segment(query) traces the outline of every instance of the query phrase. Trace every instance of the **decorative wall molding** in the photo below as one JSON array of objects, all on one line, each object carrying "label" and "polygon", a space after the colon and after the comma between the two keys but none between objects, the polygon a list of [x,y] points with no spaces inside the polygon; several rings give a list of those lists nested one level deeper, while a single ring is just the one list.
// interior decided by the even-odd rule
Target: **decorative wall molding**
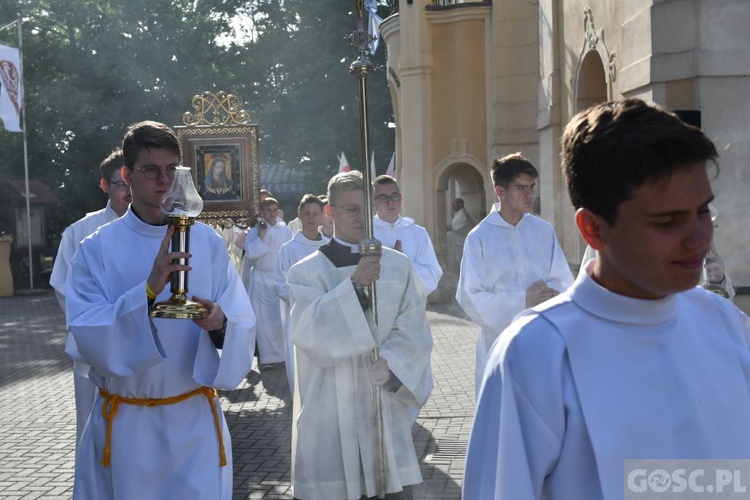
[{"label": "decorative wall molding", "polygon": [[464,156],[467,152],[468,140],[463,137],[459,139],[454,137],[451,142],[451,156],[455,158]]},{"label": "decorative wall molding", "polygon": [[575,70],[570,80],[571,88],[574,93],[577,88],[577,84],[582,63],[586,54],[591,51],[596,51],[600,56],[605,68],[607,79],[608,89],[611,89],[612,82],[616,81],[616,55],[614,52],[610,53],[604,40],[604,29],[596,29],[591,8],[587,6],[584,10],[584,41],[576,61]]}]

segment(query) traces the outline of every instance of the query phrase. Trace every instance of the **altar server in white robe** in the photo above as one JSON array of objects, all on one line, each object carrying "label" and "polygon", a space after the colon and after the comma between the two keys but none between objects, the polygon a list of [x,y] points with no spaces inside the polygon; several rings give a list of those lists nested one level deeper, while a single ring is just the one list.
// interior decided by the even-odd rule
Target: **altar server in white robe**
[{"label": "altar server in white robe", "polygon": [[[66,285],[66,308],[70,332],[76,342],[66,350],[73,359],[91,366],[89,377],[100,389],[78,447],[73,496],[74,500],[129,498],[142,500],[187,499],[232,499],[232,469],[231,440],[215,389],[235,389],[251,368],[255,317],[236,270],[231,263],[223,241],[212,228],[198,222],[191,227],[190,254],[168,251],[174,228],[167,226],[159,201],[170,185],[179,162],[179,145],[173,131],[161,123],[148,121],[130,125],[123,142],[124,166],[121,174],[132,190],[132,205],[123,217],[103,227],[82,242],[71,264]],[[200,320],[149,319],[149,308],[156,302],[170,298],[169,276],[177,270],[189,270],[189,292],[208,309],[208,317]],[[189,258],[189,265],[181,265],[175,259]]]},{"label": "altar server in white robe", "polygon": [[[388,175],[380,175],[373,180],[374,197],[376,214],[373,220],[374,237],[381,241],[383,245],[403,253],[409,258],[420,279],[427,297],[436,290],[443,273],[436,256],[432,242],[425,228],[416,224],[413,218],[401,216],[401,208],[403,197],[396,179]],[[427,379],[426,392],[423,396],[424,400],[428,399],[434,387],[434,378],[429,364]],[[410,409],[412,423],[417,420],[420,407]]]},{"label": "altar server in white robe", "polygon": [[475,377],[475,392],[478,393],[490,348],[502,331],[509,325],[516,314],[555,296],[573,283],[573,276],[564,254],[559,244],[553,227],[546,221],[529,213],[532,207],[538,171],[528,159],[517,153],[493,160],[492,178],[499,203],[495,203],[492,210],[468,235],[465,242],[456,297],[459,304],[466,313],[479,327],[476,356]]},{"label": "altar server in white robe", "polygon": [[[318,251],[292,266],[287,276],[292,306],[292,338],[296,348],[297,370],[296,404],[294,410],[296,433],[293,442],[293,490],[296,498],[304,500],[356,500],[376,496],[376,460],[374,386],[381,386],[384,435],[386,492],[395,496],[388,498],[406,498],[403,492],[422,480],[412,439],[409,407],[423,404],[432,340],[425,312],[425,297],[420,281],[407,256],[384,247],[381,256],[359,256],[357,245],[365,236],[363,179],[360,172],[352,171],[335,175],[329,183],[329,212],[334,222],[334,238]],[[366,287],[375,281],[377,288],[377,328],[373,323]],[[372,363],[371,350],[380,348],[380,360]]]},{"label": "altar server in white robe", "polygon": [[260,204],[260,215],[265,224],[257,224],[246,233],[240,233],[240,237],[236,240],[236,244],[245,248],[244,266],[250,269],[246,287],[257,318],[257,337],[259,365],[261,369],[273,368],[276,364],[286,361],[286,347],[281,316],[281,306],[275,283],[276,262],[281,246],[292,239],[293,235],[282,219],[278,218],[279,206],[276,199],[267,196]]},{"label": "altar server in white robe", "polygon": [[401,216],[401,208],[403,197],[396,179],[387,175],[380,175],[373,180],[374,196],[376,215],[373,220],[374,235],[383,245],[403,253],[410,259],[422,283],[426,295],[430,295],[436,289],[443,274],[442,269],[438,262],[431,239],[425,228],[415,223],[414,219]]},{"label": "altar server in white robe", "polygon": [[484,377],[470,439],[463,485],[464,500],[511,499],[623,499],[626,459],[747,459],[750,455],[750,330],[748,318],[724,298],[696,286],[713,233],[708,204],[713,199],[706,164],[715,162],[715,145],[697,128],[686,125],[673,115],[634,98],[594,106],[572,118],[562,137],[562,164],[581,236],[598,253],[567,292],[519,316],[494,345]]},{"label": "altar server in white robe", "polygon": [[[83,239],[96,231],[99,227],[120,217],[125,213],[131,200],[130,187],[122,180],[121,169],[123,165],[122,150],[118,147],[107,156],[100,164],[100,188],[109,196],[106,208],[86,214],[86,216],[70,225],[63,233],[50,278],[50,286],[54,288],[60,308],[65,312],[65,286],[70,262]],[[92,408],[97,388],[88,378],[89,366],[75,361],[73,376],[76,413],[76,444],[79,439]],[[74,342],[72,335],[68,337],[67,342]]]},{"label": "altar server in white robe", "polygon": [[323,203],[316,195],[307,194],[301,199],[298,210],[298,217],[302,225],[301,229],[295,233],[294,238],[282,245],[277,258],[276,275],[277,294],[281,300],[281,311],[286,347],[286,357],[285,364],[290,393],[294,395],[294,351],[290,333],[290,303],[289,290],[286,280],[287,274],[292,265],[314,252],[321,246],[331,241],[319,232],[319,227],[322,221]]}]

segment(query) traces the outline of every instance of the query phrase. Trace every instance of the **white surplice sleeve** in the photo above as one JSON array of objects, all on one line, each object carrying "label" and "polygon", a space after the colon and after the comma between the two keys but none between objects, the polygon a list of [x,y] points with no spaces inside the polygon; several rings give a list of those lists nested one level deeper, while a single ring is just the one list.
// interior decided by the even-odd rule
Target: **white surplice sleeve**
[{"label": "white surplice sleeve", "polygon": [[[255,226],[248,232],[245,243],[245,259],[253,264],[261,257],[265,255],[269,251],[270,247],[264,240],[260,239],[258,227]],[[269,237],[269,230],[266,231],[266,236]]]},{"label": "white surplice sleeve", "polygon": [[[390,370],[403,385],[394,395],[410,406],[418,408],[424,405],[428,399],[433,382],[429,376],[430,370],[430,358],[433,346],[433,339],[426,316],[426,296],[419,281],[416,270],[411,268],[404,287],[403,273],[398,273],[394,276],[388,276],[378,281],[378,313],[379,325],[391,330],[387,332],[381,331],[381,337],[386,336],[379,348],[380,355],[387,360]],[[401,300],[397,302],[391,298],[401,296]]]},{"label": "white surplice sleeve", "polygon": [[60,308],[65,312],[65,287],[68,271],[69,263],[75,253],[77,242],[74,241],[73,234],[73,229],[69,226],[63,233],[57,254],[54,261],[53,268],[50,278],[50,286],[55,289],[56,295]]},{"label": "white surplice sleeve", "polygon": [[456,300],[469,317],[481,328],[486,332],[491,332],[497,335],[509,322],[511,318],[520,311],[526,308],[526,290],[496,290],[495,284],[490,281],[493,274],[484,267],[491,264],[492,255],[485,255],[487,249],[483,247],[479,232],[469,234],[465,242],[456,295]]},{"label": "white surplice sleeve", "polygon": [[66,285],[66,314],[69,324],[69,329],[74,338],[77,352],[69,353],[74,360],[91,365],[97,373],[104,377],[129,377],[161,362],[166,356],[160,343],[154,327],[148,316],[148,307],[144,281],[140,281],[120,296],[110,299],[107,270],[103,264],[101,239],[88,240],[86,245],[81,245],[71,262]]},{"label": "white surplice sleeve", "polygon": [[476,414],[471,433],[463,483],[463,499],[468,500],[541,500],[545,481],[558,462],[566,428],[565,387],[571,387],[569,371],[564,369],[564,345],[559,337],[551,339],[545,332],[535,332],[520,341],[512,338],[527,320],[516,322],[501,335],[489,358],[477,404]]},{"label": "white surplice sleeve", "polygon": [[552,259],[548,276],[546,280],[547,285],[559,292],[563,292],[569,288],[573,283],[574,279],[565,255],[557,239],[553,238],[553,242]]},{"label": "white surplice sleeve", "polygon": [[291,320],[293,326],[292,339],[294,345],[308,356],[312,362],[321,367],[332,367],[338,362],[357,356],[374,349],[376,345],[368,323],[350,279],[353,268],[349,272],[334,267],[324,256],[316,261],[324,264],[329,272],[342,276],[340,282],[327,292],[323,283],[306,273],[310,270],[309,266],[293,265],[286,276],[292,301]]},{"label": "white surplice sleeve", "polygon": [[291,257],[287,246],[283,244],[277,257],[274,280],[276,284],[277,296],[288,305],[290,301],[289,288],[286,281],[287,274],[291,266],[295,262],[291,262]]},{"label": "white surplice sleeve", "polygon": [[430,237],[426,230],[422,229],[421,233],[418,240],[418,248],[416,257],[413,260],[413,264],[422,283],[424,289],[425,295],[428,295],[437,289],[439,281],[443,274],[443,271],[436,256]]},{"label": "white surplice sleeve", "polygon": [[200,336],[200,344],[196,358],[193,378],[198,383],[222,389],[234,390],[251,369],[256,337],[256,319],[251,303],[234,265],[221,249],[214,249],[217,257],[212,260],[212,276],[217,277],[213,283],[211,300],[219,304],[227,320],[223,347],[220,356],[207,333]]}]

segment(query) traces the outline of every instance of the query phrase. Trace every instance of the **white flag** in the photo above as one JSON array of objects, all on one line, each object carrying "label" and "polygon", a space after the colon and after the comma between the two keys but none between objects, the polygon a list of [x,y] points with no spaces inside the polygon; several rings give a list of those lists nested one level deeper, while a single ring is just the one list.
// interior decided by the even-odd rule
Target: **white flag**
[{"label": "white flag", "polygon": [[11,132],[22,132],[20,116],[22,97],[22,86],[20,68],[20,60],[19,49],[0,45],[0,119],[3,123],[5,129]]},{"label": "white flag", "polygon": [[395,156],[395,150],[394,152],[391,159],[386,171],[386,175],[388,175],[395,178],[396,177]]},{"label": "white flag", "polygon": [[352,170],[350,165],[343,152],[342,150],[341,156],[339,158],[340,163],[338,173],[348,172]]},{"label": "white flag", "polygon": [[383,19],[374,13],[370,13],[368,18],[369,22],[368,29],[369,34],[374,37],[373,41],[369,44],[370,53],[374,55],[377,50],[379,44],[380,34],[380,24],[382,23]]}]

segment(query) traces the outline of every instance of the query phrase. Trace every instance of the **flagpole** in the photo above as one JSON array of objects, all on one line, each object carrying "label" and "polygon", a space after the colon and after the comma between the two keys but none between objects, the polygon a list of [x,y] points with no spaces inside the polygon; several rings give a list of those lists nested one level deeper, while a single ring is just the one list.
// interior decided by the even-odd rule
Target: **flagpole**
[{"label": "flagpole", "polygon": [[15,25],[18,21],[19,20],[15,20],[1,27],[0,26],[0,31],[11,27]]},{"label": "flagpole", "polygon": [[20,15],[16,21],[17,27],[19,50],[20,79],[21,85],[21,112],[23,140],[24,162],[25,190],[27,222],[27,238],[29,266],[29,278],[30,290],[34,289],[33,277],[34,275],[33,270],[34,268],[32,246],[31,221],[30,200],[28,157],[26,118],[25,97],[25,90],[23,86],[24,79],[23,60],[22,25],[22,20]]},{"label": "flagpole", "polygon": [[30,200],[30,194],[28,168],[28,155],[26,125],[25,98],[25,93],[23,90],[23,58],[22,35],[22,19],[20,14],[17,19],[1,27],[0,31],[10,28],[15,25],[17,30],[19,57],[19,68],[21,87],[21,124],[23,136],[24,160],[25,186],[26,213],[27,225],[27,235],[30,289],[34,289],[33,282],[33,258],[31,238],[31,223]]},{"label": "flagpole", "polygon": [[[361,255],[379,255],[383,252],[381,244],[374,236],[373,230],[372,197],[368,116],[367,87],[367,79],[374,71],[374,64],[368,59],[369,45],[374,40],[365,28],[364,17],[364,0],[356,0],[356,11],[357,19],[356,30],[349,38],[350,42],[357,47],[358,57],[350,64],[350,73],[359,80],[360,116],[362,147],[364,191],[365,239],[358,244]],[[374,386],[373,393],[376,422],[376,491],[379,499],[384,499],[386,494],[386,482],[384,436],[384,426],[382,404],[382,390],[380,386]],[[370,309],[376,329],[378,324],[376,283],[372,283],[368,287],[370,303]],[[371,360],[375,363],[379,358],[379,347],[371,351]]]}]

